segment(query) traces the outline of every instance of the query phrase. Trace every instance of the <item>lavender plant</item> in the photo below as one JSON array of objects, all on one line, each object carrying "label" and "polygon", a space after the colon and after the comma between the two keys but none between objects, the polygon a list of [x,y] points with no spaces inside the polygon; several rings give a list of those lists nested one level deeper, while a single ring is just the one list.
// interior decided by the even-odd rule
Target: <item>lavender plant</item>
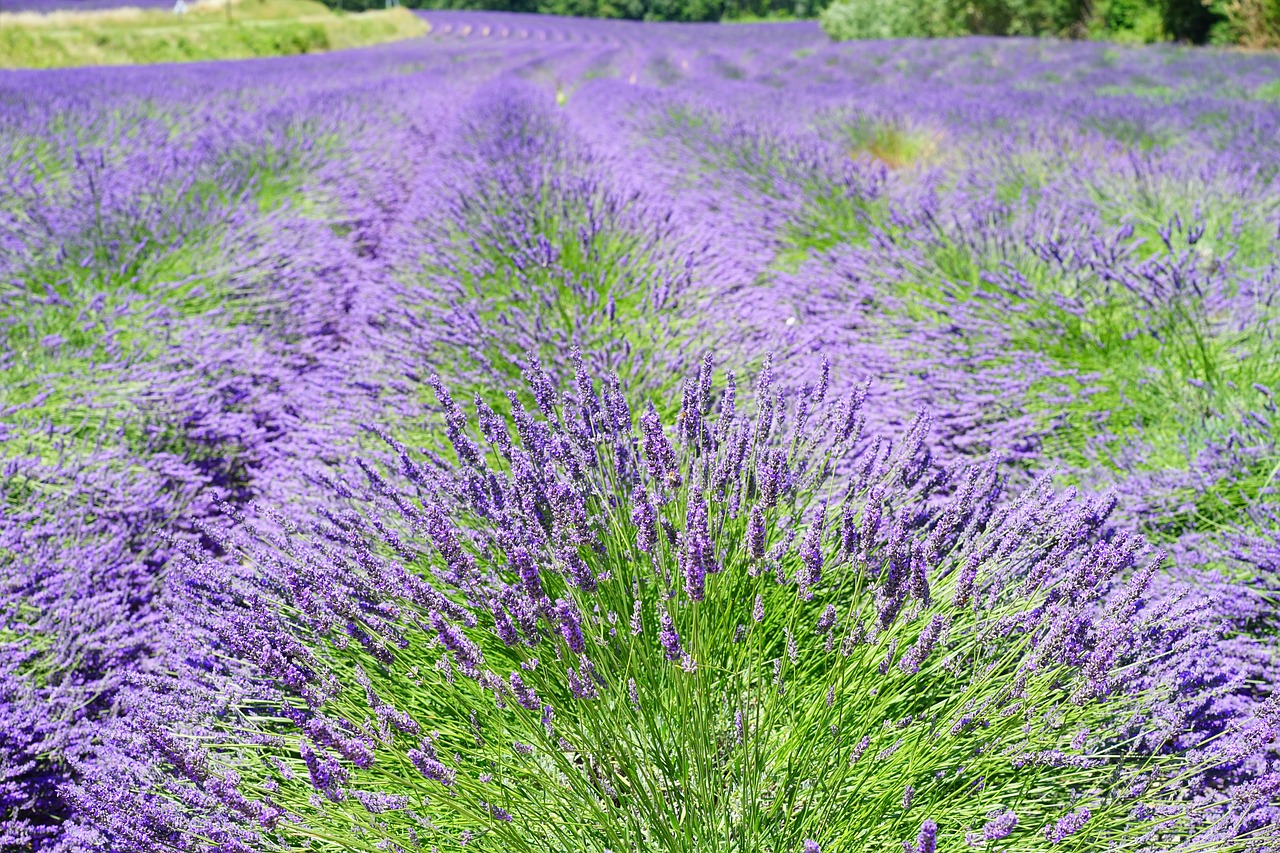
[{"label": "lavender plant", "polygon": [[924,415],[895,443],[863,435],[865,391],[830,400],[827,382],[792,393],[776,388],[767,361],[747,412],[731,375],[717,394],[710,359],[684,385],[679,418],[665,426],[651,405],[636,418],[616,377],[598,383],[582,368],[563,390],[533,362],[526,373],[535,411],[513,400],[508,420],[479,402],[476,433],[442,384],[437,384],[455,460],[423,460],[387,436],[401,462],[394,473],[365,466],[365,484],[335,483],[352,506],[305,531],[265,518],[217,539],[233,565],[189,552],[188,585],[213,616],[204,627],[256,683],[189,746],[152,732],[170,773],[230,806],[266,848],[377,849],[420,846],[574,850],[934,849],[937,843],[1075,849],[1144,842],[1182,849],[1233,849],[1222,803],[1184,799],[1183,783],[1203,767],[1150,717],[1165,687],[1131,688],[1138,612],[1157,561],[1138,538],[1106,527],[1112,502],[1054,493],[1046,480],[1011,498],[991,465],[945,472],[930,463]]},{"label": "lavender plant", "polygon": [[601,163],[522,81],[510,80],[479,93],[438,173],[429,171],[406,210],[407,228],[395,237],[404,333],[432,363],[450,363],[456,383],[470,377],[466,390],[497,400],[503,383],[518,379],[524,354],[531,351],[550,366],[566,367],[569,347],[580,346],[604,364],[639,383],[671,375],[646,368],[655,360],[679,364],[693,328],[693,308],[681,303],[692,291],[694,256],[679,258],[673,249],[669,212],[646,210],[641,193],[614,187]]}]

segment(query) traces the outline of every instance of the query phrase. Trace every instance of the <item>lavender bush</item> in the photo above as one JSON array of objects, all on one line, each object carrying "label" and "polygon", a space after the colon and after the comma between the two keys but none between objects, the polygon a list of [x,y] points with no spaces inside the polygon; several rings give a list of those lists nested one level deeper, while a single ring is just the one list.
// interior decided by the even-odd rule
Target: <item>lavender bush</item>
[{"label": "lavender bush", "polygon": [[1111,534],[1104,524],[1112,502],[1056,495],[1045,481],[1008,500],[990,464],[948,474],[930,465],[923,417],[897,443],[863,439],[862,393],[831,405],[826,382],[791,396],[774,389],[769,366],[757,382],[755,411],[744,415],[734,382],[714,399],[710,358],[685,385],[674,440],[652,407],[635,419],[616,376],[598,385],[580,364],[573,388],[562,394],[536,364],[526,374],[536,410],[513,405],[510,424],[480,401],[476,435],[443,385],[437,386],[456,462],[430,465],[387,437],[401,458],[396,477],[366,466],[364,486],[334,485],[358,507],[306,533],[253,527],[218,538],[219,549],[258,570],[230,584],[225,564],[192,556],[185,581],[206,604],[217,646],[251,663],[263,692],[240,696],[198,749],[155,731],[149,745],[188,782],[235,809],[255,844],[288,846],[309,838],[362,847],[436,845],[531,849],[799,849],[806,840],[832,849],[927,845],[1008,839],[1022,850],[1065,844],[1090,849],[1131,839],[1230,849],[1227,802],[1181,802],[1184,782],[1211,761],[1170,750],[1149,711],[1172,699],[1167,682],[1129,691],[1140,609],[1155,564],[1138,537]]},{"label": "lavender bush", "polygon": [[1276,751],[1277,395],[1278,66],[1274,56],[1012,40],[829,43],[812,23],[717,28],[431,11],[429,40],[332,55],[205,66],[5,73],[0,82],[0,849],[78,851],[521,848],[615,850],[1275,849],[1280,766]]}]

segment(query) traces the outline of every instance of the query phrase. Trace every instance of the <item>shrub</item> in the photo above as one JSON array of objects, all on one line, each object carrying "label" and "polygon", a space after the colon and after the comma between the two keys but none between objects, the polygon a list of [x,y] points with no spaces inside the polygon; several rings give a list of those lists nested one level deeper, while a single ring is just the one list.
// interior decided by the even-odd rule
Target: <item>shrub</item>
[{"label": "shrub", "polygon": [[1110,37],[1118,40],[1148,43],[1166,40],[1165,14],[1162,6],[1153,0],[1103,0],[1094,6],[1094,13],[1087,22],[1092,35],[1105,38]]},{"label": "shrub", "polygon": [[843,0],[830,6],[822,15],[823,28],[835,39],[943,36],[966,34],[1080,37],[1090,35],[1142,41],[1175,40],[1203,43],[1215,32],[1217,39],[1260,47],[1280,43],[1280,7],[1275,0],[1216,0],[1210,4],[1194,0],[1101,0],[1095,4],[1081,0],[908,0],[898,3],[881,0]]},{"label": "shrub", "polygon": [[1194,21],[1208,33],[1211,29],[1215,41],[1224,41],[1252,48],[1280,48],[1280,0],[1214,0]]},{"label": "shrub", "polygon": [[[1193,764],[1167,747],[1175,735],[1146,722],[1164,693],[1126,689],[1142,592],[1155,567],[1140,539],[1106,530],[1109,501],[1055,494],[1045,479],[1009,500],[991,464],[949,474],[931,465],[924,415],[895,444],[862,436],[864,389],[841,401],[827,400],[827,381],[792,394],[775,389],[767,361],[757,384],[755,414],[742,413],[732,376],[716,399],[709,358],[685,384],[673,441],[653,406],[635,420],[616,377],[598,386],[579,363],[573,387],[564,395],[534,361],[527,372],[532,411],[511,398],[514,428],[477,398],[480,441],[439,380],[434,380],[455,460],[421,459],[390,438],[396,474],[365,463],[366,485],[334,484],[354,505],[304,535],[283,524],[232,536],[209,531],[231,561],[195,557],[184,569],[201,619],[225,659],[241,661],[254,684],[198,741],[176,742],[164,725],[133,721],[171,776],[196,787],[183,801],[216,803],[267,849],[294,849],[309,838],[352,850],[462,844],[478,850],[910,850],[1007,839],[1020,850],[1099,849],[1158,835],[1170,849],[1196,835],[1213,812],[1186,800],[1180,789]],[[218,835],[200,826],[157,827],[157,812],[119,804],[119,791],[101,791],[114,832]]]},{"label": "shrub", "polygon": [[826,31],[836,39],[867,38],[894,38],[918,36],[946,36],[963,34],[1012,35],[1077,35],[1083,32],[1088,10],[1082,0],[978,0],[971,2],[956,0],[913,0],[897,3],[886,0],[846,0],[830,6],[820,18]]},{"label": "shrub", "polygon": [[1029,36],[1046,35],[1080,35],[1090,10],[1085,0],[970,0],[966,2],[951,1],[951,10],[965,31],[979,34]]},{"label": "shrub", "polygon": [[942,5],[923,0],[904,2],[897,0],[851,0],[847,2],[837,2],[827,8],[820,16],[822,27],[832,37],[839,40],[864,39],[884,39],[934,36],[948,34],[935,28],[942,20],[928,14],[928,5],[940,10]]}]

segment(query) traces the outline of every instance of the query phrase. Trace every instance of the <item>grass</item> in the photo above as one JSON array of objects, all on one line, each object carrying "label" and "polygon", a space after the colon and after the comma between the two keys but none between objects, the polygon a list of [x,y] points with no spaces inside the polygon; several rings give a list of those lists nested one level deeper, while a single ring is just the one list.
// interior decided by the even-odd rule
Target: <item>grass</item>
[{"label": "grass", "polygon": [[45,68],[96,65],[141,64],[304,54],[371,45],[426,34],[430,26],[406,9],[398,8],[350,14],[336,12],[313,0],[214,0],[192,4],[184,16],[167,11],[128,8],[94,12],[76,12],[0,14],[0,68]]},{"label": "grass", "polygon": [[877,118],[858,114],[842,124],[835,130],[851,157],[867,156],[886,165],[890,169],[901,169],[928,163],[936,157],[941,140],[941,134],[925,128],[912,127],[897,117]]}]

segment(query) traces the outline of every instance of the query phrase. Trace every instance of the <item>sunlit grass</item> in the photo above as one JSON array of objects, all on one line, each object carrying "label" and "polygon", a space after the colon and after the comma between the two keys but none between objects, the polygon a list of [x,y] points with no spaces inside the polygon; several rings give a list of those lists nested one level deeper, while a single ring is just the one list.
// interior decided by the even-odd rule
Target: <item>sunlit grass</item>
[{"label": "sunlit grass", "polygon": [[92,12],[0,13],[0,68],[33,68],[173,62],[311,53],[362,46],[422,35],[430,30],[426,23],[406,9],[398,8],[351,14],[336,12],[312,0],[203,0],[191,4],[182,16],[168,11],[127,8]]}]

